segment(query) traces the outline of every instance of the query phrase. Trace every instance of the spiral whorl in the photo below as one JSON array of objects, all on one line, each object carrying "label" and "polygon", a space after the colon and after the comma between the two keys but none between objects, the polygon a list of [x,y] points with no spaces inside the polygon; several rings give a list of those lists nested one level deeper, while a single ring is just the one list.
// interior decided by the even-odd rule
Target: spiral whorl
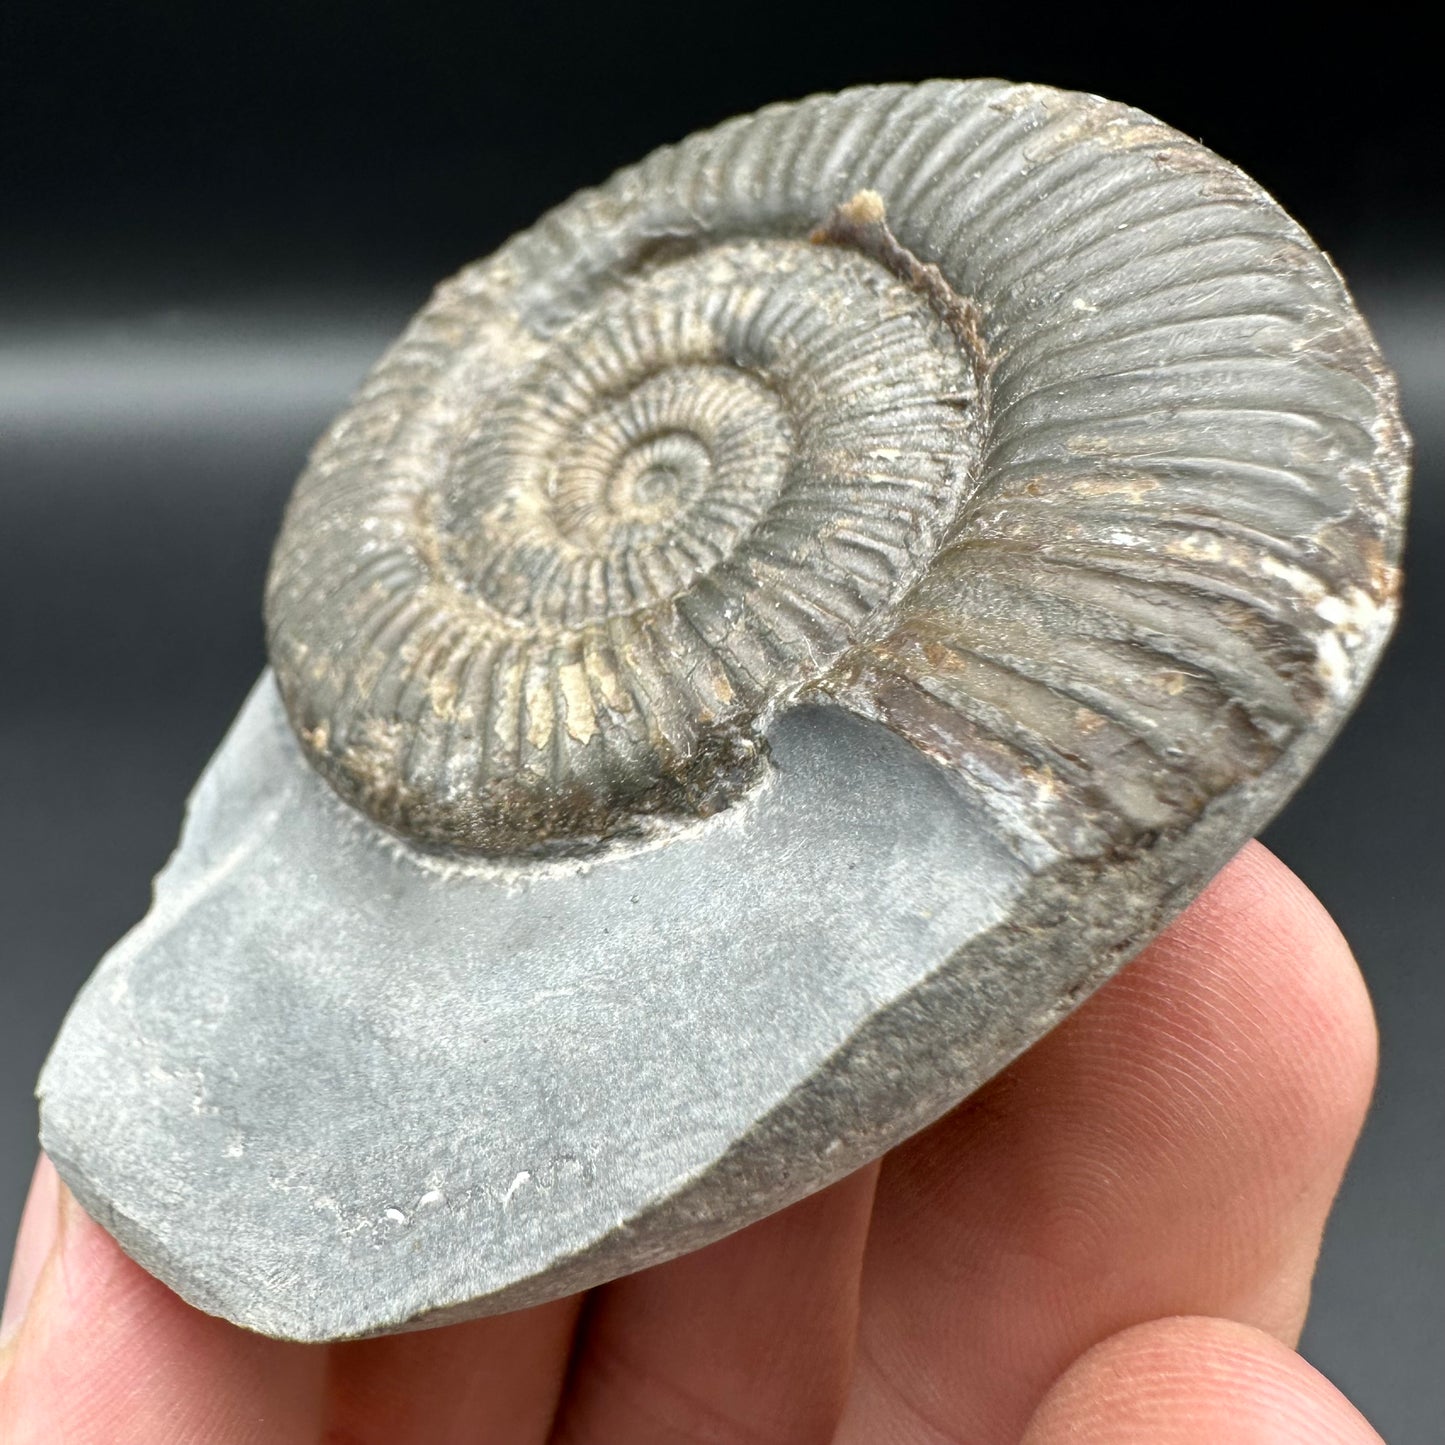
[{"label": "spiral whorl", "polygon": [[[385,823],[423,841],[497,851],[610,834],[643,813],[708,813],[745,786],[758,761],[758,721],[880,630],[887,608],[917,579],[956,515],[976,453],[975,355],[959,342],[946,309],[882,258],[819,238],[738,239],[640,262],[545,328],[499,340],[491,318],[508,283],[505,261],[486,266],[440,294],[426,315],[426,342],[440,329],[455,338],[392,439],[360,465],[340,432],[341,465],[323,447],[298,495],[278,550],[271,592],[272,639],[288,704],[313,757],[343,793]],[[390,398],[409,361],[406,344],[372,383],[371,395]]]},{"label": "spiral whorl", "polygon": [[1142,114],[1085,96],[991,81],[857,90],[763,110],[667,149],[567,203],[438,291],[318,446],[287,513],[268,588],[269,647],[287,709],[308,756],[344,797],[399,833],[427,844],[482,852],[529,852],[635,830],[649,814],[695,816],[719,809],[756,778],[768,717],[802,696],[830,698],[900,732],[975,790],[1016,847],[1088,854],[1134,848],[1266,769],[1311,722],[1325,727],[1362,679],[1389,625],[1404,452],[1390,378],[1329,264],[1265,194],[1218,158]]}]

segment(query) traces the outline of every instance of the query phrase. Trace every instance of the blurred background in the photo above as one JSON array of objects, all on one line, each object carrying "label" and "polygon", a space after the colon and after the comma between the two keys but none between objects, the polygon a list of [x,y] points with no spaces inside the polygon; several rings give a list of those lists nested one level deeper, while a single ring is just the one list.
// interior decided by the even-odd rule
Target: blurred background
[{"label": "blurred background", "polygon": [[1329,757],[1265,837],[1333,910],[1360,957],[1380,1014],[1384,1054],[1377,1101],[1327,1237],[1304,1350],[1396,1445],[1440,1440],[1445,1354],[1445,1078],[1442,1073],[1442,591],[1445,550],[1445,281],[1435,91],[1425,42],[1363,12],[1325,36],[1272,29],[1256,15],[1204,7],[1181,22],[1120,11],[920,4],[859,10],[772,4],[535,6],[314,0],[54,5],[8,0],[0,14],[0,1069],[0,1238],[11,1239],[35,1155],[32,1081],[69,1000],[106,947],[146,909],[149,881],[172,847],[187,792],[263,663],[260,590],[279,511],[311,441],[433,284],[573,192],[663,142],[768,101],[873,80],[993,74],[1093,91],[1137,104],[1208,144],[1259,178],[1337,259],[1399,374],[1419,456],[1404,621],[1373,690]]}]

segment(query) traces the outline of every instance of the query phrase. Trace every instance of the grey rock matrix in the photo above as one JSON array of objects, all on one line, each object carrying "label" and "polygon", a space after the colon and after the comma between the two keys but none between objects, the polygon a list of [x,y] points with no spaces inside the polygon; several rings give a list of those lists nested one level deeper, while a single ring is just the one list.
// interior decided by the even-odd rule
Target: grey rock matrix
[{"label": "grey rock matrix", "polygon": [[149,917],[108,955],[72,1009],[41,1079],[42,1143],[77,1196],[134,1257],[198,1306],[272,1335],[317,1341],[414,1328],[537,1303],[700,1246],[837,1179],[937,1117],[1035,1040],[1144,944],[1285,801],[1357,698],[1392,624],[1407,455],[1391,378],[1331,263],[1253,181],[1149,116],[1092,97],[986,81],[862,89],[769,108],[663,150],[573,200],[440,288],[316,447],[283,522],[265,602],[272,663],[201,781]]}]

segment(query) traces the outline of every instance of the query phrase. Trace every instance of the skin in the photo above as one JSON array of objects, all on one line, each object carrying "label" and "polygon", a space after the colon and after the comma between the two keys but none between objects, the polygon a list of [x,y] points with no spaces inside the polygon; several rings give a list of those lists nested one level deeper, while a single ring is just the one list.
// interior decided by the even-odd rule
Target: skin
[{"label": "skin", "polygon": [[15,1445],[263,1445],[618,1445],[933,1445],[1022,1441],[1027,1445],[1216,1445],[1216,1441],[1355,1445],[1380,1438],[1335,1388],[1295,1353],[1324,1222],[1366,1109],[1375,1073],[1375,1029],[1366,990],[1346,944],[1315,898],[1260,845],[1250,844],[1182,917],[1123,973],[982,1091],[872,1167],[711,1247],[572,1299],[445,1329],[329,1347],[272,1342],[195,1311],[132,1263],[82,1212],[42,1159],[22,1223],[0,1347],[0,1438]]}]

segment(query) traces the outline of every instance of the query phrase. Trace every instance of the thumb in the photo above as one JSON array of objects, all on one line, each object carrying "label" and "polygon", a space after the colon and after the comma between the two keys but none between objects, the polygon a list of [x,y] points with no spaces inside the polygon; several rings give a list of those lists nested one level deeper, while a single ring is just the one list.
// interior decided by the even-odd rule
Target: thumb
[{"label": "thumb", "polygon": [[59,1222],[59,1178],[48,1158],[42,1155],[36,1166],[22,1219],[0,1318],[0,1370],[4,1369],[5,1347],[17,1333],[56,1239]]},{"label": "thumb", "polygon": [[321,1431],[326,1354],[321,1348],[283,1344],[246,1332],[194,1309],[124,1255],[111,1237],[84,1213],[44,1157],[35,1173],[20,1232],[5,1305],[0,1356],[0,1439],[12,1445],[174,1445],[201,1440],[221,1445],[310,1445]]}]

